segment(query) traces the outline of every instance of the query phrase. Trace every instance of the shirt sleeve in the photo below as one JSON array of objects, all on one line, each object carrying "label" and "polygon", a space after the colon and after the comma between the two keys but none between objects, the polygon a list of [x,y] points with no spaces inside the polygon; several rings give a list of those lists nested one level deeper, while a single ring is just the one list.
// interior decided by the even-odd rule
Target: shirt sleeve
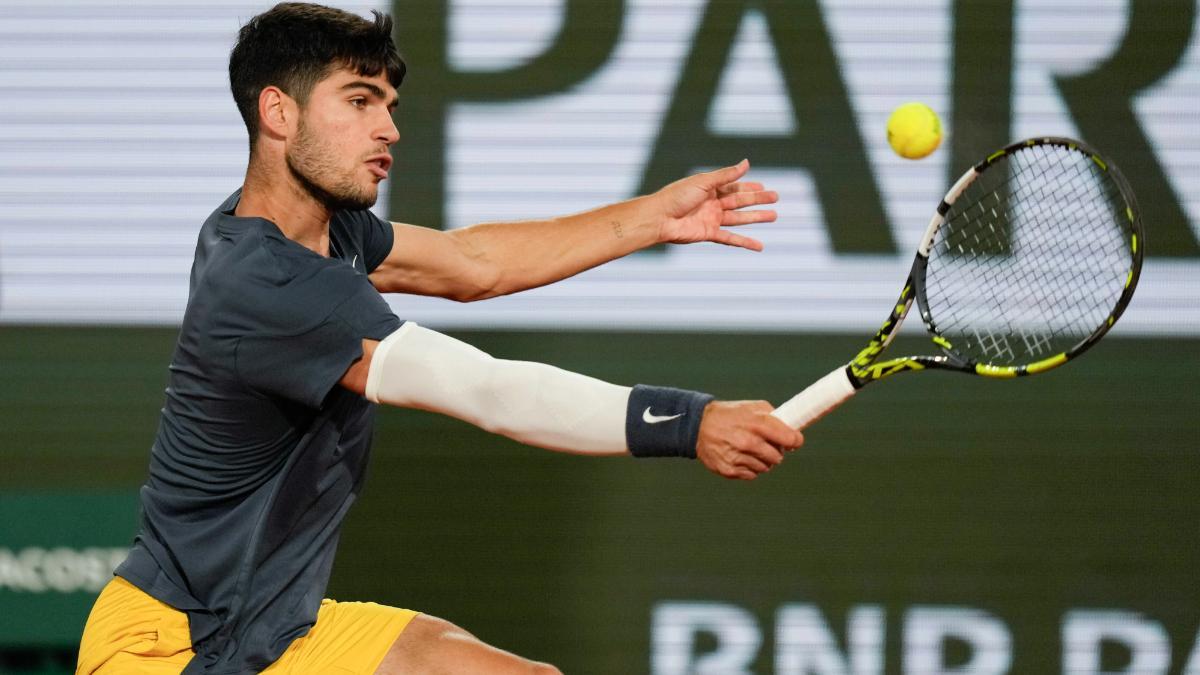
[{"label": "shirt sleeve", "polygon": [[390,253],[394,242],[394,230],[391,223],[378,217],[370,211],[362,210],[361,211],[343,212],[347,229],[352,230],[352,235],[358,242],[363,255],[364,268],[368,274],[380,265]]},{"label": "shirt sleeve", "polygon": [[254,391],[267,396],[281,398],[313,408],[319,408],[326,397],[352,364],[362,356],[361,340],[366,339],[381,340],[403,325],[383,299],[368,283],[362,281],[352,285],[349,295],[341,299],[315,324],[308,322],[303,331],[292,334],[274,334],[248,333],[238,341],[235,351],[236,371],[243,384]]}]

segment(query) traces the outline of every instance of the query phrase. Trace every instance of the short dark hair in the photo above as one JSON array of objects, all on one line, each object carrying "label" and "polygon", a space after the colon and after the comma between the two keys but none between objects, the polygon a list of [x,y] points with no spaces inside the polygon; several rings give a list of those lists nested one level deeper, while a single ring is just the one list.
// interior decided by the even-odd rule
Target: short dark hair
[{"label": "short dark hair", "polygon": [[229,71],[232,94],[248,130],[251,150],[258,135],[258,98],[265,87],[275,85],[303,106],[317,83],[339,68],[347,68],[362,76],[372,77],[384,72],[393,87],[399,87],[407,70],[392,39],[392,17],[373,10],[374,22],[346,11],[309,3],[284,2],[251,19],[240,29],[237,41],[230,54]]}]

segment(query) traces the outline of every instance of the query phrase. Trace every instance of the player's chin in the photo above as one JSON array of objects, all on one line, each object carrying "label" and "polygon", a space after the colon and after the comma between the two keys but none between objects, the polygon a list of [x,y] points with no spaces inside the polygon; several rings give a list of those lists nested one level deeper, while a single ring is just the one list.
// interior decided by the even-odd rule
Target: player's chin
[{"label": "player's chin", "polygon": [[361,203],[366,203],[373,206],[378,198],[380,188],[379,185],[383,179],[372,176],[368,181],[359,185],[356,196],[357,201]]},{"label": "player's chin", "polygon": [[376,184],[366,184],[357,186],[353,189],[343,191],[334,207],[338,209],[357,210],[364,210],[373,207],[377,201],[378,197],[378,188]]}]

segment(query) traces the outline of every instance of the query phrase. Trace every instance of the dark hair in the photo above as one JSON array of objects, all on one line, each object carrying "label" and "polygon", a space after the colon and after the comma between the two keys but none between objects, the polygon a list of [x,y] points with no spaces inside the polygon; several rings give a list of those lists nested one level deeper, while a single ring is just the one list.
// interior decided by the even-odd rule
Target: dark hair
[{"label": "dark hair", "polygon": [[349,12],[313,4],[288,2],[278,4],[271,9],[250,19],[240,30],[237,41],[230,54],[229,71],[232,94],[248,130],[251,150],[258,135],[258,98],[264,87],[275,85],[303,106],[317,83],[339,68],[346,68],[364,76],[372,77],[384,72],[393,87],[399,87],[407,69],[391,38],[392,18],[388,15],[373,10],[374,22]]}]

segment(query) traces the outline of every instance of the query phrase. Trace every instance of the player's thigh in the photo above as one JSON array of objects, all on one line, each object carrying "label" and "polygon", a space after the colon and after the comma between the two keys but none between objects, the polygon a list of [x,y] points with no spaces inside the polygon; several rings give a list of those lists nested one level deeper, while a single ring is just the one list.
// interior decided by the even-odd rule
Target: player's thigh
[{"label": "player's thigh", "polygon": [[545,663],[534,662],[485,643],[455,624],[422,613],[414,618],[395,641],[376,671],[376,675],[394,675],[419,673],[423,675],[457,674],[467,672],[483,675],[562,675],[558,669]]}]

